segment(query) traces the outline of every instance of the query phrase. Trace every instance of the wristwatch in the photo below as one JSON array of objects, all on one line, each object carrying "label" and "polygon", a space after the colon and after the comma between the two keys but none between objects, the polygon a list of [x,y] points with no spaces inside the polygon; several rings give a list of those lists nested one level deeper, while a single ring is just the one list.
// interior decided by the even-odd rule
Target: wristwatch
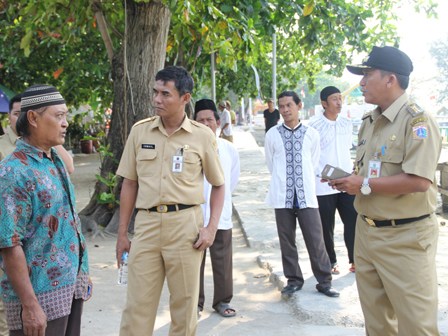
[{"label": "wristwatch", "polygon": [[361,184],[360,190],[363,195],[370,195],[371,191],[371,186],[370,188],[368,181],[369,183],[369,178],[367,177],[365,178],[364,179],[362,186]]}]

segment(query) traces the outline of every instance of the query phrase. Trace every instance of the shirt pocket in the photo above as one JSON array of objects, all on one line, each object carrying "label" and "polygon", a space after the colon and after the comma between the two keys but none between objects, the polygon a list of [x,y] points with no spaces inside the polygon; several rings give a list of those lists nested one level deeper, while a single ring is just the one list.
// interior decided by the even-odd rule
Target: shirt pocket
[{"label": "shirt pocket", "polygon": [[154,175],[156,168],[156,163],[157,151],[153,150],[143,150],[138,153],[137,158],[137,173],[139,177],[152,176]]},{"label": "shirt pocket", "polygon": [[365,145],[360,146],[362,147],[358,147],[356,154],[356,157],[354,165],[355,165],[355,169],[357,166],[359,170],[364,166],[364,161],[363,161],[365,156],[366,150],[367,149]]},{"label": "shirt pocket", "polygon": [[175,173],[175,176],[183,180],[191,181],[196,177],[201,174],[202,168],[200,156],[197,153],[193,152],[187,152],[189,153],[184,153],[183,158],[183,168],[181,173]]},{"label": "shirt pocket", "polygon": [[381,176],[391,176],[399,174],[403,172],[402,165],[404,158],[404,150],[400,149],[385,149],[385,155],[381,155],[379,158],[382,163],[381,172]]}]

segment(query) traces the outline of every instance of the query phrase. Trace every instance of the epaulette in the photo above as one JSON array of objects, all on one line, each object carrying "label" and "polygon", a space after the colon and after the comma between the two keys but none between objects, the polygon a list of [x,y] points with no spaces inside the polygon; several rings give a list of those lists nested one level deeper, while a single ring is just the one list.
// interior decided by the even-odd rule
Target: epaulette
[{"label": "epaulette", "polygon": [[134,124],[133,127],[134,127],[141,124],[148,122],[153,121],[157,118],[155,117],[149,117],[151,118],[147,118],[139,121]]},{"label": "epaulette", "polygon": [[418,105],[414,103],[412,103],[407,107],[407,111],[414,117],[419,114],[423,113],[425,110],[423,109]]},{"label": "epaulette", "polygon": [[363,115],[361,119],[363,120],[371,116],[372,112],[373,111],[368,111],[370,112],[367,112]]},{"label": "epaulette", "polygon": [[190,119],[191,124],[197,126],[201,125],[204,126],[203,124],[197,122],[197,121]]}]

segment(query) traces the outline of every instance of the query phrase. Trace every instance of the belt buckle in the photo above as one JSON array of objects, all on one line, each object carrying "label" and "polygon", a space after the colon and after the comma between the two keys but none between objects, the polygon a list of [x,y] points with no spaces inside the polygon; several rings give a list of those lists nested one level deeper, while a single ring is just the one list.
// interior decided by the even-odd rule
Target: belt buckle
[{"label": "belt buckle", "polygon": [[157,212],[160,213],[166,213],[168,210],[168,206],[166,205],[161,205],[157,206]]},{"label": "belt buckle", "polygon": [[364,217],[367,223],[372,226],[376,227],[375,222],[371,219],[367,217]]}]

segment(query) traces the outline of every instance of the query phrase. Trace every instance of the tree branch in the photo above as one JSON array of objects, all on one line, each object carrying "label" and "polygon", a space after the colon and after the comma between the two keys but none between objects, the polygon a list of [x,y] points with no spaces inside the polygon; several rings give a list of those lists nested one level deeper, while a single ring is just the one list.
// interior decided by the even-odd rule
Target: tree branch
[{"label": "tree branch", "polygon": [[113,33],[122,39],[123,39],[123,34],[118,31],[115,27],[113,27],[111,23],[103,16],[106,23],[109,28],[111,29]]},{"label": "tree branch", "polygon": [[110,64],[112,64],[113,57],[115,53],[114,50],[112,42],[107,28],[106,21],[101,10],[101,4],[99,1],[91,0],[92,5],[92,9],[95,14],[95,17],[102,37],[107,51]]}]

